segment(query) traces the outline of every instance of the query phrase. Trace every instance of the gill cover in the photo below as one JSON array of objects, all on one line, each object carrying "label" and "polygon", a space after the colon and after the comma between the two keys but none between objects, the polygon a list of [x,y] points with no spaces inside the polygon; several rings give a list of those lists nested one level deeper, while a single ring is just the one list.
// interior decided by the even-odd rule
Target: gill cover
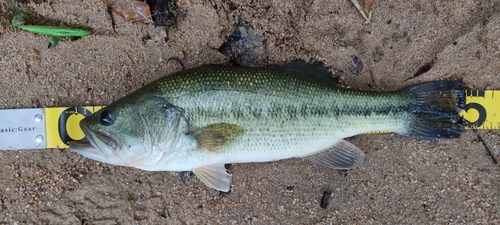
[{"label": "gill cover", "polygon": [[124,98],[101,110],[81,121],[81,127],[87,138],[90,143],[72,143],[71,148],[76,152],[86,157],[103,162],[116,165],[138,167],[145,169],[156,164],[166,156],[173,147],[177,144],[181,134],[185,133],[187,129],[187,124],[180,110],[173,106],[166,103],[164,99],[157,97],[144,96],[136,98]]}]

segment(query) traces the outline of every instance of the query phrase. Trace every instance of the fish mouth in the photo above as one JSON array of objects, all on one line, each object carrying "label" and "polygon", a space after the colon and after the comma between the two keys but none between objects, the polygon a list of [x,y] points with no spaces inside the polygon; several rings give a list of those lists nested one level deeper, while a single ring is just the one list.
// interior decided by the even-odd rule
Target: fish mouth
[{"label": "fish mouth", "polygon": [[95,137],[89,136],[89,138],[88,138],[91,144],[92,142],[94,146],[96,146],[95,143],[96,139],[115,150],[118,150],[118,146],[119,146],[117,141],[109,132],[103,131],[99,131],[95,132]]},{"label": "fish mouth", "polygon": [[98,157],[104,157],[104,155],[102,151],[94,146],[93,144],[87,141],[80,141],[76,142],[76,141],[70,143],[70,149],[75,152],[86,157],[97,160]]},{"label": "fish mouth", "polygon": [[112,149],[116,151],[119,147],[117,140],[112,136],[109,132],[103,131],[90,132],[87,126],[83,123],[81,123],[81,128],[86,137],[80,141],[71,142],[70,145],[71,150],[84,156],[95,160],[102,161],[102,159],[108,157],[114,153],[111,151],[106,151],[106,148],[99,148],[99,146],[105,145]]}]

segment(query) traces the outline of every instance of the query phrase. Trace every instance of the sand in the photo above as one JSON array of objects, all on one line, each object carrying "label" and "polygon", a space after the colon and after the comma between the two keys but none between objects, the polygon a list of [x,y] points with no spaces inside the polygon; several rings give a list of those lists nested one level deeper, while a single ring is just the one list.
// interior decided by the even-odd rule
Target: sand
[{"label": "sand", "polygon": [[[344,86],[361,90],[390,91],[412,84],[444,79],[462,79],[466,87],[472,89],[500,89],[500,1],[375,1],[371,23],[367,24],[349,0],[321,1],[277,0],[263,1],[179,0],[180,15],[177,26],[168,29],[138,22],[125,21],[116,14],[116,33],[112,28],[105,6],[100,0],[28,1],[26,9],[39,15],[40,22],[58,25],[57,21],[91,28],[95,34],[77,40],[63,39],[53,48],[47,49],[49,37],[25,32],[9,25],[14,14],[4,1],[0,2],[0,108],[28,108],[79,105],[104,105],[162,76],[182,69],[180,62],[187,68],[205,64],[227,64],[230,60],[216,50],[237,25],[249,25],[266,39],[269,64],[284,64],[298,59],[320,61],[331,67]],[[235,164],[231,166],[232,190],[230,194],[221,194],[193,178],[184,184],[175,172],[147,172],[136,169],[109,165],[86,159],[67,149],[0,151],[0,224],[493,224],[500,223],[500,167],[493,164],[473,131],[467,131],[458,139],[431,142],[410,139],[394,134],[360,135],[350,140],[367,154],[365,162],[346,176],[302,159],[293,159],[264,163]],[[500,132],[492,130],[479,131],[496,157],[500,157]],[[358,56],[365,66],[358,75],[348,70],[353,55]],[[433,59],[436,64],[430,71],[413,79],[407,80],[423,65]],[[325,210],[319,206],[324,191],[331,191],[330,203]],[[284,34],[285,42],[278,47],[274,46],[275,38],[266,32]]]}]

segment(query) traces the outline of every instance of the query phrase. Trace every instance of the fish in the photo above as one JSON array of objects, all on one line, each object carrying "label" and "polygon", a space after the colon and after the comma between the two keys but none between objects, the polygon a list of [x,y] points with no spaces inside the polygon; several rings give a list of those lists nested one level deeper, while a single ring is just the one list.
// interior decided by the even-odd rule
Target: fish
[{"label": "fish", "polygon": [[207,186],[223,192],[229,192],[231,176],[225,168],[225,164],[272,161],[290,158],[303,158],[323,166],[338,170],[347,170],[357,168],[365,160],[365,153],[357,147],[343,139],[360,134],[374,132],[392,132],[411,138],[434,140],[459,137],[464,128],[463,120],[458,113],[464,107],[465,97],[461,80],[442,80],[413,85],[396,91],[382,92],[362,91],[338,88],[328,69],[319,63],[307,63],[298,61],[281,66],[255,68],[236,66],[206,65],[185,70],[165,76],[117,100],[106,107],[81,120],[80,125],[87,140],[69,143],[72,151],[94,160],[114,165],[134,167],[145,171],[191,171]]}]

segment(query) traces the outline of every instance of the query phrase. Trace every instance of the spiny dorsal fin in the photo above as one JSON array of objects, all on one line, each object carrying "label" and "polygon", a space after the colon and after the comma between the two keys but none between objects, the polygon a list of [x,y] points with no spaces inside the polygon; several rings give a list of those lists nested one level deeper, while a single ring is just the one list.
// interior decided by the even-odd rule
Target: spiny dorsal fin
[{"label": "spiny dorsal fin", "polygon": [[364,161],[365,155],[361,150],[352,144],[342,139],[340,142],[329,148],[320,152],[304,157],[304,158],[321,165],[329,167],[338,170],[353,169],[357,167]]},{"label": "spiny dorsal fin", "polygon": [[237,125],[226,123],[218,123],[216,124],[212,124],[195,131],[192,135],[197,142],[197,149],[205,149],[211,151],[218,151],[221,147],[230,145],[233,142],[245,132],[245,129],[242,127]]},{"label": "spiny dorsal fin", "polygon": [[213,188],[220,191],[227,192],[230,190],[230,181],[231,175],[227,173],[227,172],[223,163],[219,165],[213,165],[201,167],[194,170],[193,171],[196,176],[205,184],[209,187]]},{"label": "spiny dorsal fin", "polygon": [[276,68],[276,69],[285,71],[289,73],[303,77],[307,79],[310,79],[327,86],[337,86],[336,80],[331,77],[331,73],[328,67],[324,67],[323,63],[319,62],[307,63],[303,61],[297,61],[292,63],[286,64]]}]

